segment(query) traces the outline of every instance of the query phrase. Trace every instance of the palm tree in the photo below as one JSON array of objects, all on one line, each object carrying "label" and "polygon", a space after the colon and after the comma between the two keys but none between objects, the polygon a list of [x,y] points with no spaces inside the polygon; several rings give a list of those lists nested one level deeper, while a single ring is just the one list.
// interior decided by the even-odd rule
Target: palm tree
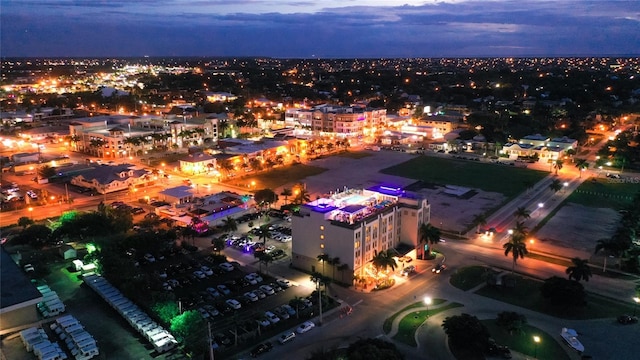
[{"label": "palm tree", "polygon": [[263,240],[263,245],[266,246],[267,236],[268,238],[269,234],[268,225],[266,224],[260,226],[257,232],[257,235],[259,240]]},{"label": "palm tree", "polygon": [[338,265],[337,269],[341,272],[341,282],[344,283],[344,272],[349,269],[349,265],[345,263],[341,263],[343,264]]},{"label": "palm tree", "polygon": [[524,258],[525,255],[529,253],[526,247],[525,236],[521,233],[514,231],[509,241],[502,246],[505,250],[504,255],[508,256],[510,252],[513,258],[512,273],[515,271],[515,266],[517,262],[518,258]]},{"label": "palm tree", "polygon": [[433,245],[439,242],[441,235],[441,231],[437,228],[430,224],[424,223],[420,225],[418,232],[418,244],[421,249],[423,259],[426,259],[426,255],[424,252],[424,247],[420,244],[424,243]]},{"label": "palm tree", "polygon": [[587,283],[592,275],[590,267],[588,264],[588,260],[582,259],[576,257],[571,260],[574,266],[569,266],[566,270],[566,274],[568,274],[568,278],[576,281],[585,280]]},{"label": "palm tree", "polygon": [[212,240],[213,250],[216,254],[220,254],[220,252],[224,249],[225,245],[225,241],[223,238],[219,237],[216,238]]},{"label": "palm tree", "polygon": [[385,270],[390,266],[393,272],[397,266],[397,263],[393,256],[391,252],[387,250],[387,251],[376,252],[372,260],[372,264],[379,270]]},{"label": "palm tree", "polygon": [[291,189],[289,188],[283,188],[283,189],[280,195],[282,195],[284,197],[285,201],[285,205],[287,205],[288,201],[288,197],[292,195],[293,194]]},{"label": "palm tree", "polygon": [[476,226],[476,233],[480,233],[480,227],[486,225],[487,223],[487,219],[485,214],[483,213],[479,213],[481,214],[476,214],[473,219],[472,222],[473,225]]},{"label": "palm tree", "polygon": [[301,186],[297,186],[296,193],[293,202],[295,204],[301,204],[308,203],[310,200],[310,196],[308,192],[305,187]]},{"label": "palm tree", "polygon": [[563,186],[559,179],[554,179],[550,185],[549,184],[549,189],[556,193],[560,190],[561,190]]},{"label": "palm tree", "polygon": [[325,273],[325,263],[329,261],[330,261],[331,257],[327,254],[324,254],[324,253],[317,256],[317,260],[322,263],[322,275],[326,274]]},{"label": "palm tree", "polygon": [[221,169],[222,171],[223,172],[227,174],[225,175],[229,175],[229,174],[234,168],[233,164],[228,160],[230,159],[225,159],[218,162],[217,163],[220,172]]},{"label": "palm tree", "polygon": [[527,226],[524,225],[524,222],[517,222],[515,228],[514,226],[513,232],[516,233],[521,234],[525,239],[528,234],[528,230]]},{"label": "palm tree", "polygon": [[260,267],[260,272],[261,270],[261,265],[264,264],[265,266],[265,273],[268,273],[268,266],[274,259],[272,255],[264,252],[265,251],[260,251],[255,253],[255,257],[257,257],[259,261]]},{"label": "palm tree", "polygon": [[224,231],[229,232],[237,231],[238,227],[238,225],[235,219],[230,217],[231,216],[227,216],[226,218],[222,220],[223,223],[222,228]]},{"label": "palm tree", "polygon": [[530,216],[531,212],[524,207],[518,207],[515,211],[513,215],[515,216],[517,220],[524,219],[528,219],[532,216]]},{"label": "palm tree", "polygon": [[621,256],[624,251],[628,249],[628,245],[626,245],[621,241],[617,239],[613,238],[606,238],[598,240],[596,245],[595,252],[596,254],[601,251],[605,252],[603,270],[603,272],[606,272],[607,259],[608,255],[613,256],[617,258]]},{"label": "palm tree", "polygon": [[579,176],[581,179],[582,172],[588,168],[589,167],[589,163],[585,160],[587,159],[577,159],[576,162],[576,167],[578,168],[579,172]]},{"label": "palm tree", "polygon": [[341,261],[339,257],[334,257],[336,258],[332,258],[329,260],[329,264],[332,265],[333,275],[332,274],[332,279],[335,279],[335,271],[337,267],[341,264]]},{"label": "palm tree", "polygon": [[562,159],[558,159],[554,162],[553,166],[555,169],[555,173],[557,176],[559,169],[560,171],[563,167],[563,165],[564,161]]}]

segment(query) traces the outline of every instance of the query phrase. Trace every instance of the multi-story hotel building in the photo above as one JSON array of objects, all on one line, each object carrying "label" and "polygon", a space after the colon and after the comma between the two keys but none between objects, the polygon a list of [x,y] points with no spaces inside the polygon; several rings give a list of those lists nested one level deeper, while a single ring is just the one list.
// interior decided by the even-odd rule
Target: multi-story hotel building
[{"label": "multi-story hotel building", "polygon": [[386,122],[386,109],[375,109],[356,107],[343,107],[337,106],[321,105],[309,110],[305,109],[290,109],[285,112],[285,126],[296,127],[308,127],[315,133],[342,136],[346,137],[363,135],[366,128],[370,129],[375,128]]},{"label": "multi-story hotel building", "polygon": [[[421,225],[430,221],[430,205],[426,199],[416,194],[407,192],[396,186],[379,185],[364,189],[345,189],[303,205],[299,213],[292,217],[292,265],[303,270],[324,272],[326,276],[331,276],[335,273],[336,280],[349,281],[355,275],[362,275],[365,270],[365,265],[379,252],[396,247],[401,243],[414,247],[418,246],[418,230]],[[346,264],[348,269],[340,271],[333,271],[330,264],[320,264],[317,256],[321,254],[326,254],[332,259],[339,258],[341,264]]]}]

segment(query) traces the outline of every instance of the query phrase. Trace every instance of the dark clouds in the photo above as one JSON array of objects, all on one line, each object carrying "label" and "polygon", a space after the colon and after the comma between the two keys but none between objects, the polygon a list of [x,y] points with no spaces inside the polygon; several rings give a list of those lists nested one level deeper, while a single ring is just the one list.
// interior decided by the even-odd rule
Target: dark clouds
[{"label": "dark clouds", "polygon": [[[200,0],[92,1],[70,0],[0,0],[2,11],[1,56],[191,56],[356,57],[561,56],[568,55],[638,55],[640,40],[640,7],[636,1],[500,1],[456,0],[448,2],[422,1],[426,5],[372,6],[395,1],[320,1]],[[418,1],[396,1],[414,4]]]}]

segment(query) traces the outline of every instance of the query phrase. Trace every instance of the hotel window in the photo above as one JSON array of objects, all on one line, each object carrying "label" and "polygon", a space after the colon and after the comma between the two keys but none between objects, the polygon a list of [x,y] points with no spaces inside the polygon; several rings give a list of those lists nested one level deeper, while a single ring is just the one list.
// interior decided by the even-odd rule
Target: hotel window
[{"label": "hotel window", "polygon": [[354,248],[360,248],[361,244],[360,241],[356,241],[354,244]]}]

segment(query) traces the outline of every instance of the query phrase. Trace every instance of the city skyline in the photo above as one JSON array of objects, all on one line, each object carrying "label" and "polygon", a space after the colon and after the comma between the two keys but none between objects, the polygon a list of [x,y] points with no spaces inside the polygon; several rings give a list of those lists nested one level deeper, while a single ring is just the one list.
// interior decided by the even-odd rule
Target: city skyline
[{"label": "city skyline", "polygon": [[170,0],[146,1],[1,0],[2,10],[1,48],[3,57],[106,57],[151,56],[243,56],[291,58],[505,57],[548,56],[609,56],[638,54],[640,13],[634,1],[535,1],[421,0],[384,1],[376,0],[350,1],[214,1]]}]

